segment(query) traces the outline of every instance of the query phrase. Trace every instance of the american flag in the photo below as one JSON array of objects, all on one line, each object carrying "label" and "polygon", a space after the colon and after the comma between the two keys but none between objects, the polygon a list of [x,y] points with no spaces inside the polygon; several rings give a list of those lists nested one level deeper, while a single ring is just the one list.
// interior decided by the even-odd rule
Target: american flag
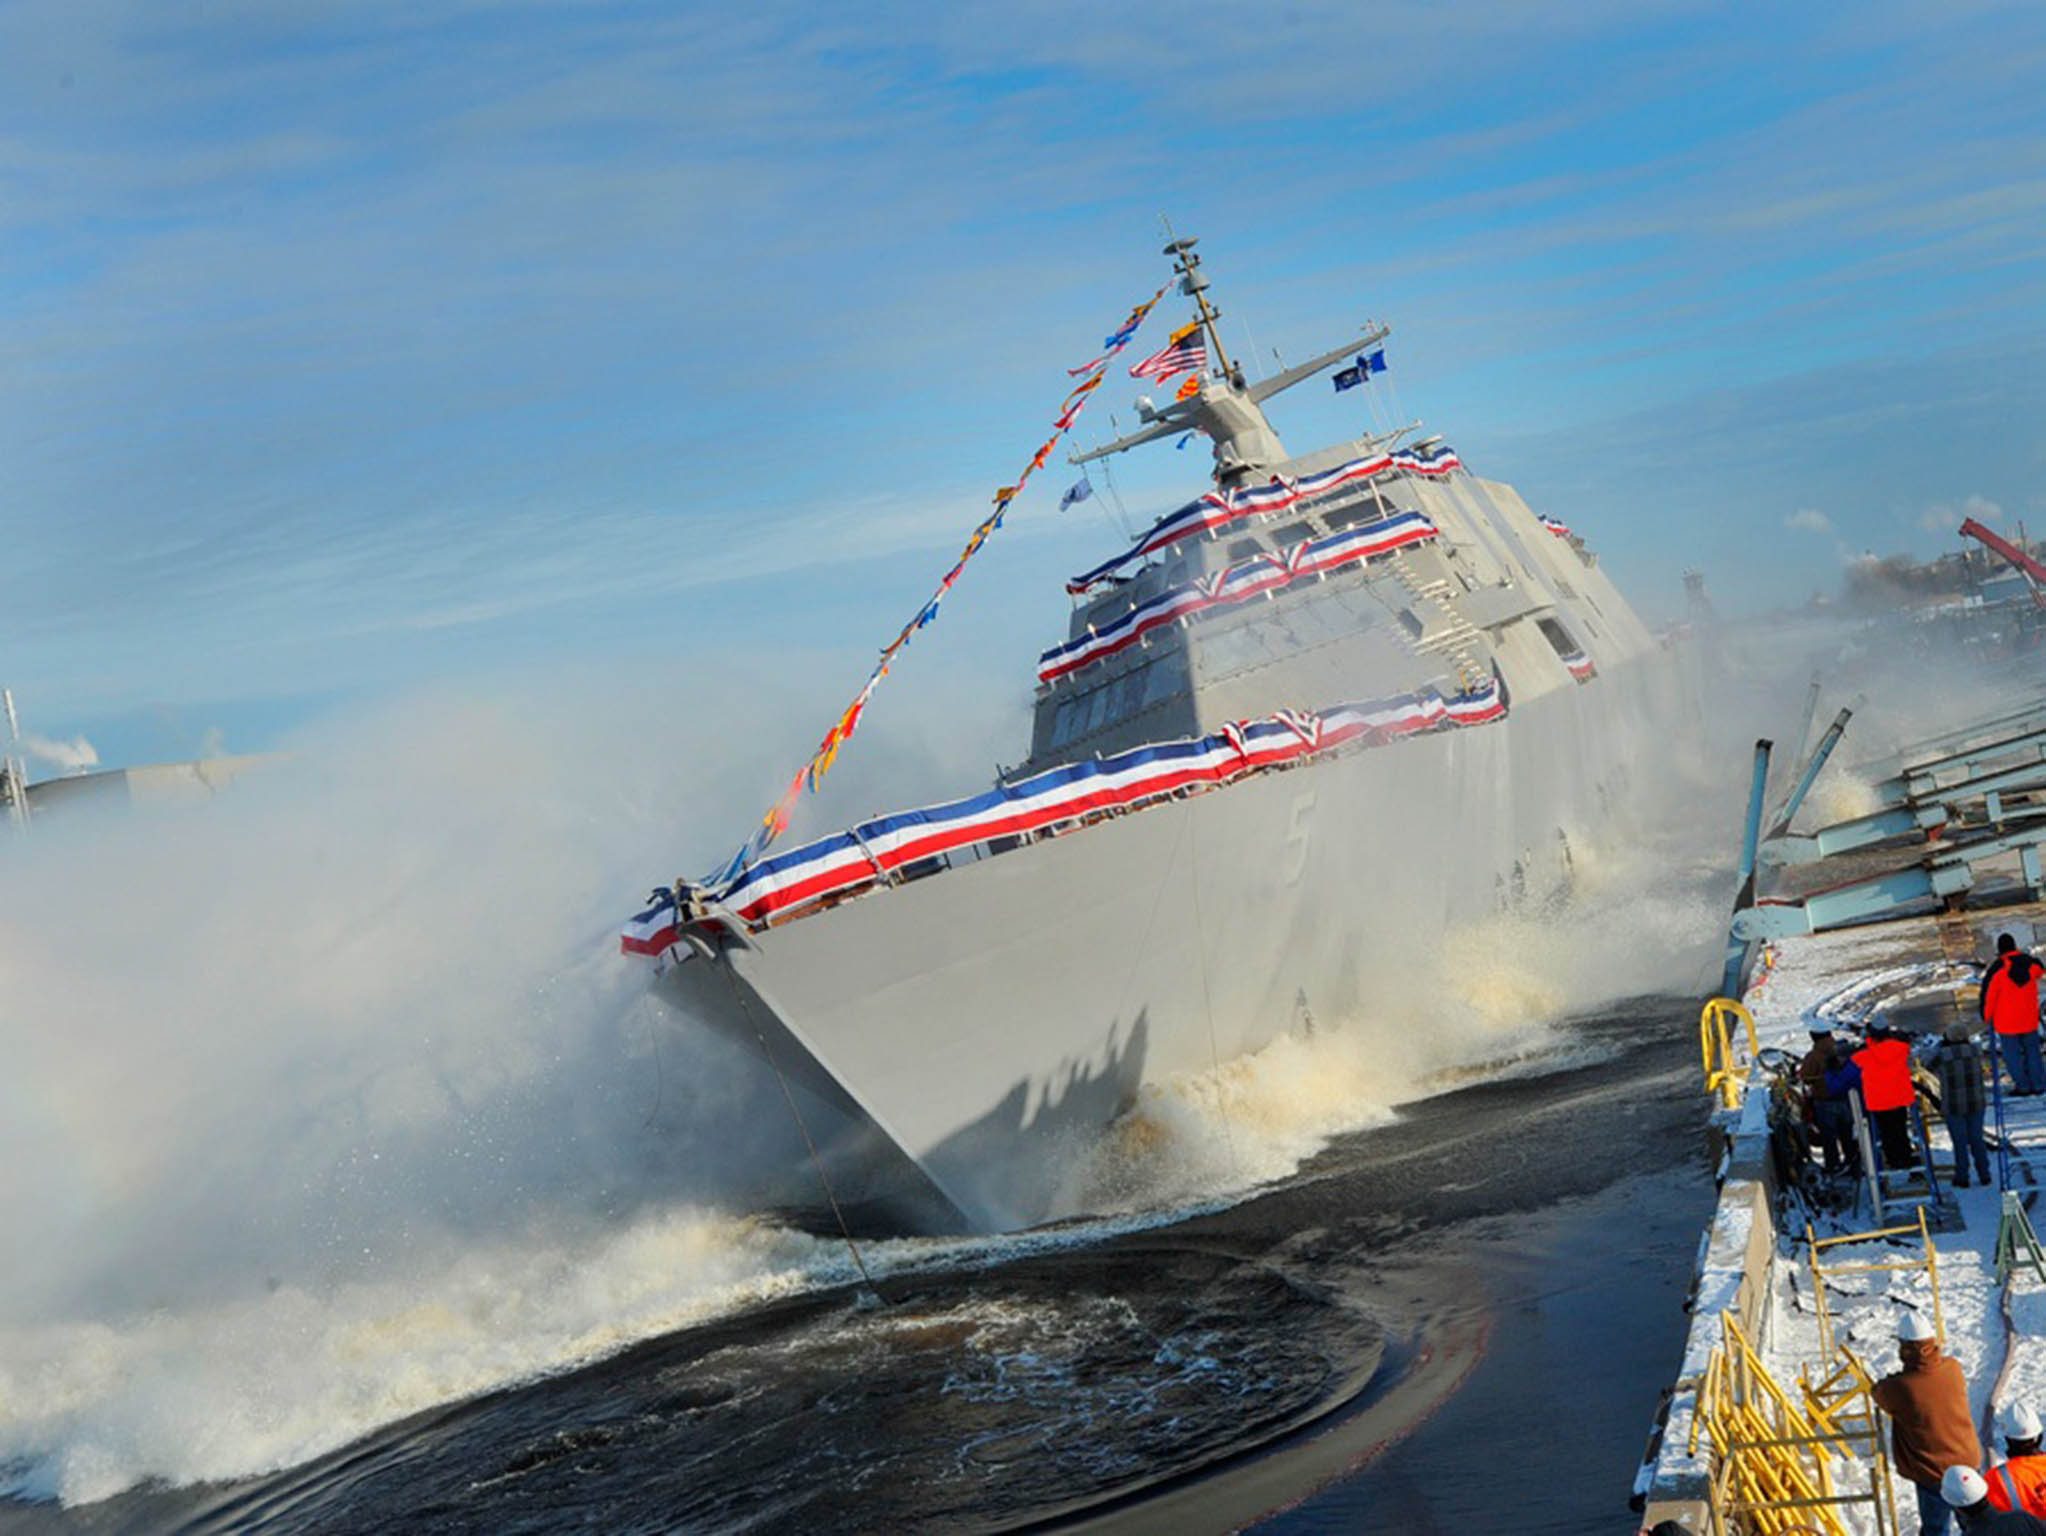
[{"label": "american flag", "polygon": [[1162,382],[1182,372],[1204,368],[1207,362],[1205,343],[1200,333],[1200,324],[1196,322],[1173,332],[1164,348],[1130,369],[1131,376]]}]

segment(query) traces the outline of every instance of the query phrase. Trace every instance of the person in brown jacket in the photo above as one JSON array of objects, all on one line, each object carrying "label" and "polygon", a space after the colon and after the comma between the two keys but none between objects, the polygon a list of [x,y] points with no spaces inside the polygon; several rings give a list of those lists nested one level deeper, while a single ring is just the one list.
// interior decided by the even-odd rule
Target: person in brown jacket
[{"label": "person in brown jacket", "polygon": [[1874,1402],[1891,1418],[1893,1459],[1897,1473],[1910,1481],[1916,1489],[1921,1531],[1926,1536],[1947,1536],[1952,1510],[1941,1494],[1942,1477],[1949,1466],[1979,1467],[1983,1458],[1969,1405],[1965,1378],[1957,1362],[1943,1355],[1929,1322],[1915,1311],[1906,1313],[1897,1331],[1902,1369],[1882,1379],[1874,1388]]}]

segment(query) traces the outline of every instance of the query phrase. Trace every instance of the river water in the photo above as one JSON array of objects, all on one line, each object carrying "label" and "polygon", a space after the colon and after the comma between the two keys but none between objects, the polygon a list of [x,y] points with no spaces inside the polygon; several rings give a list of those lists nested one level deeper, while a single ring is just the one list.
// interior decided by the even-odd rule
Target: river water
[{"label": "river water", "polygon": [[1249,1195],[1147,1220],[1091,1223],[990,1244],[876,1244],[878,1298],[857,1285],[821,1286],[658,1334],[590,1366],[414,1413],[285,1472],[167,1487],[155,1479],[99,1501],[0,1505],[0,1527],[33,1531],[272,1529],[510,1531],[593,1523],[606,1530],[1000,1529],[1071,1521],[1114,1530],[1571,1531],[1624,1528],[1633,1469],[1684,1331],[1681,1301],[1711,1194],[1687,999],[1642,998],[1563,1025],[1510,1075],[1407,1104],[1391,1122],[1337,1137],[1290,1175]]}]

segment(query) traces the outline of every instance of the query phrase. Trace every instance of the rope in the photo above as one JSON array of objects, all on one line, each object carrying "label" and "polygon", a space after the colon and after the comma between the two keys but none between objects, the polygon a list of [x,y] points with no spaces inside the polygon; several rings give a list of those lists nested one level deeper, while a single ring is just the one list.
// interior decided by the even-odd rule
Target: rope
[{"label": "rope", "polygon": [[664,1095],[664,1074],[657,1025],[653,1016],[650,993],[643,991],[640,996],[641,1010],[646,1023],[649,1040],[656,1064],[656,1092],[653,1103],[642,1125],[642,1130],[653,1127],[660,1110]]},{"label": "rope", "polygon": [[[2012,1311],[2012,1299],[2018,1274],[2017,1266],[2014,1261],[2000,1288],[1999,1305],[2002,1327],[2003,1359],[1983,1405],[1980,1438],[1985,1446],[1991,1446],[1994,1427],[1994,1404],[2003,1397],[2016,1360],[2015,1343],[2018,1330]],[[2028,1213],[2038,1192],[2032,1189],[2021,1196]],[[2030,1170],[2028,1164],[2025,1170],[2029,1180]]]},{"label": "rope", "polygon": [[840,1230],[843,1241],[868,1291],[880,1300],[880,1294],[865,1263],[824,1169],[822,1161],[765,1034],[755,1018],[728,958],[721,955],[717,962],[724,973],[742,1012],[760,1043],[764,1055],[775,1075],[786,1103],[804,1141],[813,1169]]},{"label": "rope", "polygon": [[1109,494],[1115,505],[1115,515],[1119,531],[1126,542],[1134,542],[1136,535],[1114,481],[1111,458],[1104,458],[1099,461]]}]

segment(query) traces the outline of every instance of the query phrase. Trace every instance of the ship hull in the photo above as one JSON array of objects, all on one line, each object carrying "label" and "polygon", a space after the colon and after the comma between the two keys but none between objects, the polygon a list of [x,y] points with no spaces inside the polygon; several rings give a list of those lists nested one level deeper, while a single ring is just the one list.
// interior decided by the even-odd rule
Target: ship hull
[{"label": "ship hull", "polygon": [[1541,690],[1493,726],[1429,735],[1246,779],[888,889],[739,941],[717,962],[701,959],[669,969],[662,982],[693,1015],[755,1048],[835,1114],[881,1134],[973,1229],[1010,1231],[1062,1213],[1071,1168],[1148,1084],[1213,1067],[1317,1022],[1368,1031],[1404,1029],[1398,1009],[1373,1008],[1378,988],[1431,973],[1447,931],[1555,883],[1574,843],[1597,842],[1625,791],[1626,770],[1676,718],[1674,669],[1651,647],[1583,685]]}]

